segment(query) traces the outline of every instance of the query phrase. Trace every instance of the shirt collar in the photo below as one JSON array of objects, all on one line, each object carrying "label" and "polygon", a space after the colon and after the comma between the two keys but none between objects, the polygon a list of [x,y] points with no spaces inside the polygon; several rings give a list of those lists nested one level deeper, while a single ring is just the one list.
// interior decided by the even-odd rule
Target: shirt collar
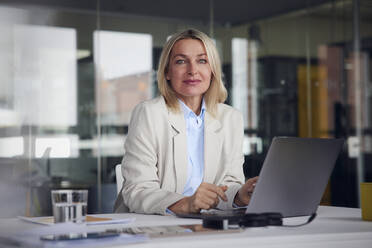
[{"label": "shirt collar", "polygon": [[185,118],[193,117],[198,117],[203,118],[204,116],[205,111],[206,107],[205,102],[203,97],[202,102],[202,104],[200,114],[197,116],[196,115],[182,100],[178,99],[179,102],[183,111]]}]

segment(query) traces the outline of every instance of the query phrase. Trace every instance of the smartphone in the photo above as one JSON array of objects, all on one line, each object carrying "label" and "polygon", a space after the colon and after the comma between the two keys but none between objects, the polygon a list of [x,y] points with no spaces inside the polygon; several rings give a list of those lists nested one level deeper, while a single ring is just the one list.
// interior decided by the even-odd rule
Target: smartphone
[{"label": "smartphone", "polygon": [[120,235],[118,232],[110,231],[102,231],[102,232],[82,233],[73,233],[59,234],[45,235],[40,237],[41,240],[48,241],[54,241],[71,240],[88,239],[92,239],[103,238],[119,236]]}]

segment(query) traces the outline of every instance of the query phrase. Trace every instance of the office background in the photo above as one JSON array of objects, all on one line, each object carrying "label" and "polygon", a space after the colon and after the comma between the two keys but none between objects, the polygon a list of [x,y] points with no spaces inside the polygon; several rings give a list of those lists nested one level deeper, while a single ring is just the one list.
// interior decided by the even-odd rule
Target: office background
[{"label": "office background", "polygon": [[272,138],[276,136],[327,137],[345,138],[345,146],[338,160],[322,200],[323,205],[359,207],[359,182],[372,180],[372,100],[372,2],[368,0],[263,0],[259,1],[243,0],[190,0],[186,1],[158,0],[93,0],[75,1],[53,0],[0,0],[0,211],[0,217],[51,215],[50,190],[54,188],[85,188],[89,190],[89,213],[110,213],[117,193],[114,166],[120,162],[124,152],[123,146],[131,111],[136,104],[157,95],[156,69],[162,46],[170,34],[188,27],[200,29],[213,38],[222,57],[224,80],[229,93],[227,103],[237,108],[243,113],[245,122],[244,152],[245,156],[244,171],[246,177],[257,176]]}]

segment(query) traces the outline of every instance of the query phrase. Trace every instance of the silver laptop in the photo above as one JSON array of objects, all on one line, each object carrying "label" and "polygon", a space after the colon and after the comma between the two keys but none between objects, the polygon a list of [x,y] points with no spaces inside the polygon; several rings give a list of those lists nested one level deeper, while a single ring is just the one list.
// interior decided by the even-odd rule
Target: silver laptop
[{"label": "silver laptop", "polygon": [[316,212],[337,158],[343,144],[343,139],[298,138],[288,137],[275,137],[272,142],[259,175],[259,179],[245,213],[280,212],[285,217],[310,215]]},{"label": "silver laptop", "polygon": [[198,214],[177,214],[177,216],[187,218],[201,218],[212,215],[220,216],[229,219],[233,219],[239,216],[251,213],[280,212],[285,217],[303,216],[310,215],[316,212],[339,153],[343,145],[343,139],[306,138],[285,137],[275,137],[272,142],[259,175],[259,179],[256,186],[249,204],[246,209],[238,209],[235,211],[209,211]]}]

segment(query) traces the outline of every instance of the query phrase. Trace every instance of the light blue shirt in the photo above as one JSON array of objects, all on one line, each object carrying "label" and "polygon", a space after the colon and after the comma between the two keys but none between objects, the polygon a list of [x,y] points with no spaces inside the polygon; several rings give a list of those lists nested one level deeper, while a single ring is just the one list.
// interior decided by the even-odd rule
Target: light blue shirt
[{"label": "light blue shirt", "polygon": [[[183,111],[186,123],[187,150],[188,164],[187,175],[187,179],[185,187],[182,195],[189,196],[193,195],[202,182],[204,174],[204,129],[205,103],[203,98],[200,114],[198,116],[188,107],[180,99],[179,101],[182,111]],[[166,211],[169,214],[175,214],[167,208]],[[234,208],[238,207],[233,203]]]},{"label": "light blue shirt", "polygon": [[187,179],[185,187],[182,195],[189,196],[193,195],[202,182],[204,173],[204,125],[205,103],[203,98],[200,114],[198,116],[183,102],[179,100],[181,108],[183,111],[186,123],[187,149],[188,166],[187,171]]}]

